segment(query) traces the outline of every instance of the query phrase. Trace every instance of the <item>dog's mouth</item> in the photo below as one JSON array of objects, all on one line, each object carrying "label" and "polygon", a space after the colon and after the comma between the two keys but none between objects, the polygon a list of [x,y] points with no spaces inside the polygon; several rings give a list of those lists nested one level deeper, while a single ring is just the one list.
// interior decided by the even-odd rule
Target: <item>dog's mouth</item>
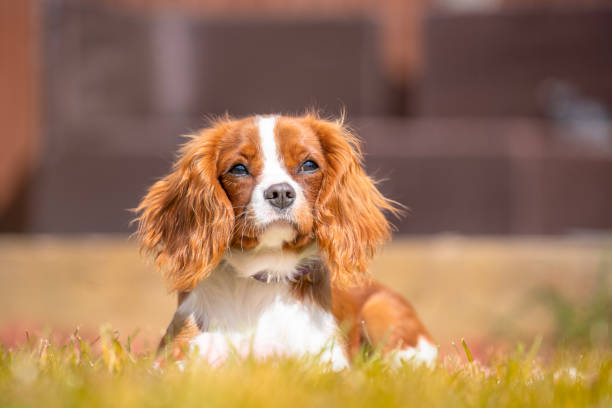
[{"label": "dog's mouth", "polygon": [[295,229],[296,227],[294,222],[286,219],[277,219],[266,224],[263,229],[265,233],[265,231],[271,228],[293,228]]}]

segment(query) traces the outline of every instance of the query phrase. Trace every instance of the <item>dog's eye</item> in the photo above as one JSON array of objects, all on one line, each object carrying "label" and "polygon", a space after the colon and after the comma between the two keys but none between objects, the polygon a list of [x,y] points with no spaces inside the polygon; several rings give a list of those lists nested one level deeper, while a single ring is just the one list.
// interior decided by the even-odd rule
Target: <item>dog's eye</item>
[{"label": "dog's eye", "polygon": [[299,168],[299,172],[304,172],[308,173],[316,171],[319,167],[314,161],[310,160],[307,160],[301,164]]},{"label": "dog's eye", "polygon": [[240,176],[243,175],[247,175],[249,174],[248,170],[245,165],[239,164],[235,164],[229,171],[229,173]]}]

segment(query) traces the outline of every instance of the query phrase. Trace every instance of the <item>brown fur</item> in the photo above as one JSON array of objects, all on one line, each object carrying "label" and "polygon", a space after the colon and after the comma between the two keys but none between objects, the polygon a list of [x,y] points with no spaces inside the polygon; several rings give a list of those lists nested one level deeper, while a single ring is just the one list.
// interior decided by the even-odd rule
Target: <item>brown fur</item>
[{"label": "brown fur", "polygon": [[384,355],[393,350],[416,346],[420,336],[432,342],[431,336],[419,319],[413,308],[403,297],[384,286],[374,281],[358,287],[347,288],[332,286],[332,307],[333,313],[340,325],[346,332],[348,356],[352,359],[358,354],[364,345],[379,349]]}]

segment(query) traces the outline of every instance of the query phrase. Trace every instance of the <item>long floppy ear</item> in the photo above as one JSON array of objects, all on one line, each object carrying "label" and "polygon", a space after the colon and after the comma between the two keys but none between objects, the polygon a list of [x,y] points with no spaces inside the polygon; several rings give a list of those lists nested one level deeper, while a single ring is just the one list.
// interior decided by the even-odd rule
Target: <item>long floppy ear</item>
[{"label": "long floppy ear", "polygon": [[136,209],[138,226],[137,234],[141,242],[141,251],[154,255],[156,264],[162,271],[171,290],[182,291],[191,291],[199,281],[208,276],[221,259],[230,241],[234,218],[232,206],[217,177],[217,142],[227,128],[226,123],[201,132],[184,145],[179,153],[180,157],[174,165],[171,173],[154,184]]},{"label": "long floppy ear", "polygon": [[391,238],[391,226],[382,212],[387,211],[398,215],[397,203],[385,198],[377,189],[374,183],[366,174],[362,168],[362,156],[357,138],[344,127],[341,121],[331,122],[319,119],[311,115],[307,120],[318,136],[326,159],[326,164],[323,183],[316,205],[315,232],[320,249],[325,256],[333,281],[337,284],[356,284],[369,276],[368,269],[369,262],[379,246]]}]

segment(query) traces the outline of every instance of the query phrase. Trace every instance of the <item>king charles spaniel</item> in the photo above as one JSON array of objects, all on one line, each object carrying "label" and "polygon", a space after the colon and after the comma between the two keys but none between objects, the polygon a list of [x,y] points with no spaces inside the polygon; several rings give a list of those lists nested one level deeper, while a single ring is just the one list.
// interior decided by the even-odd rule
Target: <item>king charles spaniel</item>
[{"label": "king charles spaniel", "polygon": [[192,137],[183,147],[171,173],[153,185],[138,207],[138,233],[143,251],[153,255],[171,290],[178,293],[178,307],[161,344],[178,357],[187,349],[194,349],[211,364],[219,365],[233,352],[260,358],[271,355],[315,355],[336,370],[343,369],[365,344],[392,354],[397,361],[410,360],[433,362],[438,354],[430,336],[411,307],[402,297],[368,278],[367,267],[378,246],[390,239],[390,226],[382,211],[397,212],[394,203],[383,197],[361,167],[361,154],[358,142],[342,123],[323,120],[312,114],[300,117],[258,116],[237,120],[222,119]]}]

